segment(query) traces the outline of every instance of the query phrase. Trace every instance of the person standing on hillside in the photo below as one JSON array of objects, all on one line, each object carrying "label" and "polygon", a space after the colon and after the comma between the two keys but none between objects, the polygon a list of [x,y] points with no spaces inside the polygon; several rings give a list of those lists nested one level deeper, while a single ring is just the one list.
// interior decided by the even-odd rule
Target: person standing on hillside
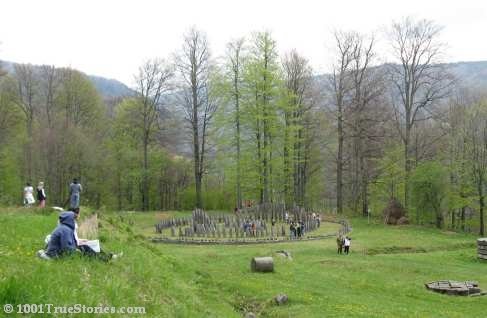
[{"label": "person standing on hillside", "polygon": [[42,181],[40,182],[39,183],[37,189],[37,198],[39,202],[39,206],[40,208],[44,208],[45,207],[46,197],[47,199],[44,187],[44,183]]},{"label": "person standing on hillside", "polygon": [[74,178],[72,183],[71,183],[69,188],[70,200],[70,208],[73,209],[79,208],[80,204],[80,194],[83,190],[82,185],[78,182],[77,178]]},{"label": "person standing on hillside", "polygon": [[28,182],[24,188],[23,192],[24,202],[24,206],[29,207],[33,204],[35,203],[34,195],[33,194],[34,190],[31,184]]}]

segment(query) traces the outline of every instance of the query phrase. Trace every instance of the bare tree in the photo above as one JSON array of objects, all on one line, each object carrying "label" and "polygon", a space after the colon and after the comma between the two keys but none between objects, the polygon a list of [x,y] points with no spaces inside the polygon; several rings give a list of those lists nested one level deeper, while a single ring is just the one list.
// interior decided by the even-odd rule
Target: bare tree
[{"label": "bare tree", "polygon": [[478,104],[473,106],[474,107],[468,117],[467,124],[466,135],[468,141],[467,148],[468,159],[477,192],[478,199],[479,203],[480,225],[479,235],[484,236],[484,220],[485,198],[485,190],[487,174],[487,107],[482,101]]},{"label": "bare tree", "polygon": [[191,130],[192,136],[196,198],[196,207],[203,208],[202,189],[202,181],[205,170],[205,159],[207,151],[206,147],[209,127],[216,110],[217,105],[212,99],[210,95],[210,83],[209,78],[211,65],[209,48],[207,39],[205,34],[193,27],[184,36],[183,46],[180,54],[176,56],[176,66],[180,75],[184,109],[186,119],[189,124]]},{"label": "bare tree", "polygon": [[142,210],[149,210],[149,180],[148,171],[149,167],[148,156],[148,148],[155,132],[160,128],[159,123],[161,106],[164,93],[171,89],[170,81],[173,75],[173,70],[164,60],[154,59],[146,62],[139,68],[139,72],[136,78],[137,88],[136,86],[137,96],[137,100],[140,105],[140,111],[142,134],[143,158],[142,196]]},{"label": "bare tree", "polygon": [[411,18],[407,18],[393,24],[389,33],[389,37],[396,63],[389,65],[390,79],[393,87],[392,100],[397,127],[404,146],[405,174],[405,181],[404,204],[407,210],[409,198],[409,179],[412,167],[411,160],[411,135],[413,128],[417,122],[429,118],[432,106],[447,95],[452,82],[444,65],[439,63],[443,52],[443,45],[438,39],[441,28],[429,20],[422,20],[416,21]]},{"label": "bare tree", "polygon": [[15,72],[15,77],[17,84],[17,92],[19,97],[17,101],[17,106],[21,109],[25,116],[26,123],[27,137],[28,138],[26,148],[26,167],[27,173],[26,177],[30,180],[32,179],[32,147],[33,127],[36,110],[36,106],[34,100],[37,88],[37,81],[35,71],[33,66],[29,64],[16,64],[14,68]]},{"label": "bare tree", "polygon": [[365,217],[368,213],[368,186],[372,175],[371,158],[375,155],[380,154],[380,150],[385,133],[383,124],[386,120],[386,113],[383,108],[382,96],[384,92],[383,72],[373,65],[376,60],[374,49],[374,36],[368,37],[357,33],[352,34],[354,45],[352,56],[352,63],[350,71],[352,80],[352,97],[351,106],[346,114],[349,118],[345,122],[349,134],[351,146],[350,160],[351,186],[350,192],[352,196],[353,209],[358,213],[359,205]]},{"label": "bare tree", "polygon": [[44,109],[48,126],[48,127],[52,127],[53,123],[53,112],[54,102],[56,90],[59,84],[59,74],[57,69],[53,66],[44,65],[40,68],[41,90],[41,94],[44,100]]},{"label": "bare tree", "polygon": [[334,34],[337,52],[337,58],[333,66],[333,73],[330,80],[332,95],[332,101],[333,107],[332,112],[336,118],[337,128],[337,144],[336,167],[336,205],[337,213],[341,214],[343,211],[343,174],[345,158],[344,157],[344,150],[345,132],[344,130],[346,109],[351,106],[352,98],[351,94],[353,87],[353,81],[351,72],[351,68],[353,64],[354,52],[356,48],[356,37],[355,33],[349,32],[341,32],[337,31]]},{"label": "bare tree", "polygon": [[12,128],[18,125],[23,119],[16,107],[12,107],[17,100],[17,96],[15,88],[15,84],[12,78],[7,76],[0,78],[0,146],[4,144],[4,143],[9,137],[16,132]]}]

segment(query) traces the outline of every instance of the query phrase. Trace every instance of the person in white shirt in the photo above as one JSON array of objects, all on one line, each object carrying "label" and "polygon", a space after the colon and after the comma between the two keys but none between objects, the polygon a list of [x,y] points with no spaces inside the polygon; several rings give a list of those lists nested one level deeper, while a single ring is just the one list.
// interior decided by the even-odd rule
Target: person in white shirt
[{"label": "person in white shirt", "polygon": [[26,183],[26,187],[25,185],[23,192],[24,196],[24,205],[28,207],[29,207],[35,203],[34,194],[33,196],[34,190],[31,184],[30,183]]},{"label": "person in white shirt", "polygon": [[346,237],[344,241],[344,248],[345,248],[344,250],[345,254],[349,254],[349,252],[351,244],[351,239],[348,237]]}]

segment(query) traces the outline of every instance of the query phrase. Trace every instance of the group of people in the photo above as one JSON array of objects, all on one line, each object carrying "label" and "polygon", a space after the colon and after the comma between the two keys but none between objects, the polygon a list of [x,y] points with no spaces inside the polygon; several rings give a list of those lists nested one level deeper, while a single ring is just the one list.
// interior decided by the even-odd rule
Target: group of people
[{"label": "group of people", "polygon": [[122,255],[120,254],[107,253],[101,250],[98,239],[94,242],[98,245],[96,247],[89,244],[91,241],[84,239],[78,238],[78,226],[77,221],[80,215],[80,210],[78,206],[77,208],[72,208],[68,211],[64,211],[59,214],[58,225],[52,233],[46,237],[46,248],[38,251],[37,254],[41,259],[49,260],[77,253],[81,255],[99,259],[107,262],[112,259],[118,258]]},{"label": "group of people", "polygon": [[258,220],[245,220],[242,225],[243,229],[247,236],[256,237],[257,235],[257,228],[262,228],[262,222]]},{"label": "group of people", "polygon": [[[317,213],[313,212],[311,216],[313,220],[315,220],[317,223],[317,227],[320,227],[321,223],[321,215]],[[286,223],[289,224],[293,222],[292,217],[291,219],[288,212],[285,212],[284,218]]]},{"label": "group of people", "polygon": [[348,255],[350,251],[351,242],[351,238],[347,236],[338,235],[336,240],[337,244],[337,253],[340,254],[344,253]]},{"label": "group of people", "polygon": [[[23,193],[24,202],[24,206],[29,207],[34,205],[36,201],[36,200],[34,196],[34,189],[32,185],[28,182],[24,188]],[[44,208],[47,196],[44,187],[44,182],[40,181],[36,189],[36,194],[39,205],[37,205],[41,208]]]},{"label": "group of people", "polygon": [[290,226],[290,237],[291,239],[300,238],[305,235],[305,223],[302,221],[294,222],[296,221],[291,221]]},{"label": "group of people", "polygon": [[[69,200],[71,208],[79,208],[80,204],[80,194],[83,189],[77,178],[74,178],[72,182],[69,187]],[[29,207],[33,206],[35,204],[36,200],[34,196],[34,188],[29,181],[24,188],[23,193],[23,200],[24,206]],[[44,208],[46,203],[47,195],[44,186],[44,182],[40,181],[36,189],[36,195],[38,203],[38,208]]]}]

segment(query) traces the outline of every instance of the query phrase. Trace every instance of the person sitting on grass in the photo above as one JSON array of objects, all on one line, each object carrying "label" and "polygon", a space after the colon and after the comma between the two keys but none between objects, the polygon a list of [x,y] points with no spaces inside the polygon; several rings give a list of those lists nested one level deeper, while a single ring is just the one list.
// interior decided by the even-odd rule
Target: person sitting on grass
[{"label": "person sitting on grass", "polygon": [[[118,254],[108,253],[101,250],[98,240],[91,241],[86,239],[80,239],[77,234],[78,226],[76,220],[79,216],[80,210],[79,208],[74,208],[69,211],[62,212],[59,217],[59,224],[53,233],[46,238],[47,244],[46,251],[42,250],[38,250],[38,256],[43,259],[49,259],[71,253],[76,251],[81,253],[81,255],[96,258],[108,262],[109,260],[121,257],[123,253]],[[70,246],[67,248],[58,248],[58,245],[65,246]],[[62,236],[58,234],[62,232]]]},{"label": "person sitting on grass", "polygon": [[76,244],[74,232],[75,230],[75,214],[71,211],[67,211],[60,214],[59,219],[59,223],[55,230],[51,234],[48,242],[46,251],[42,250],[38,250],[38,256],[43,259],[49,259],[59,257],[68,254],[70,254],[76,251]]}]

